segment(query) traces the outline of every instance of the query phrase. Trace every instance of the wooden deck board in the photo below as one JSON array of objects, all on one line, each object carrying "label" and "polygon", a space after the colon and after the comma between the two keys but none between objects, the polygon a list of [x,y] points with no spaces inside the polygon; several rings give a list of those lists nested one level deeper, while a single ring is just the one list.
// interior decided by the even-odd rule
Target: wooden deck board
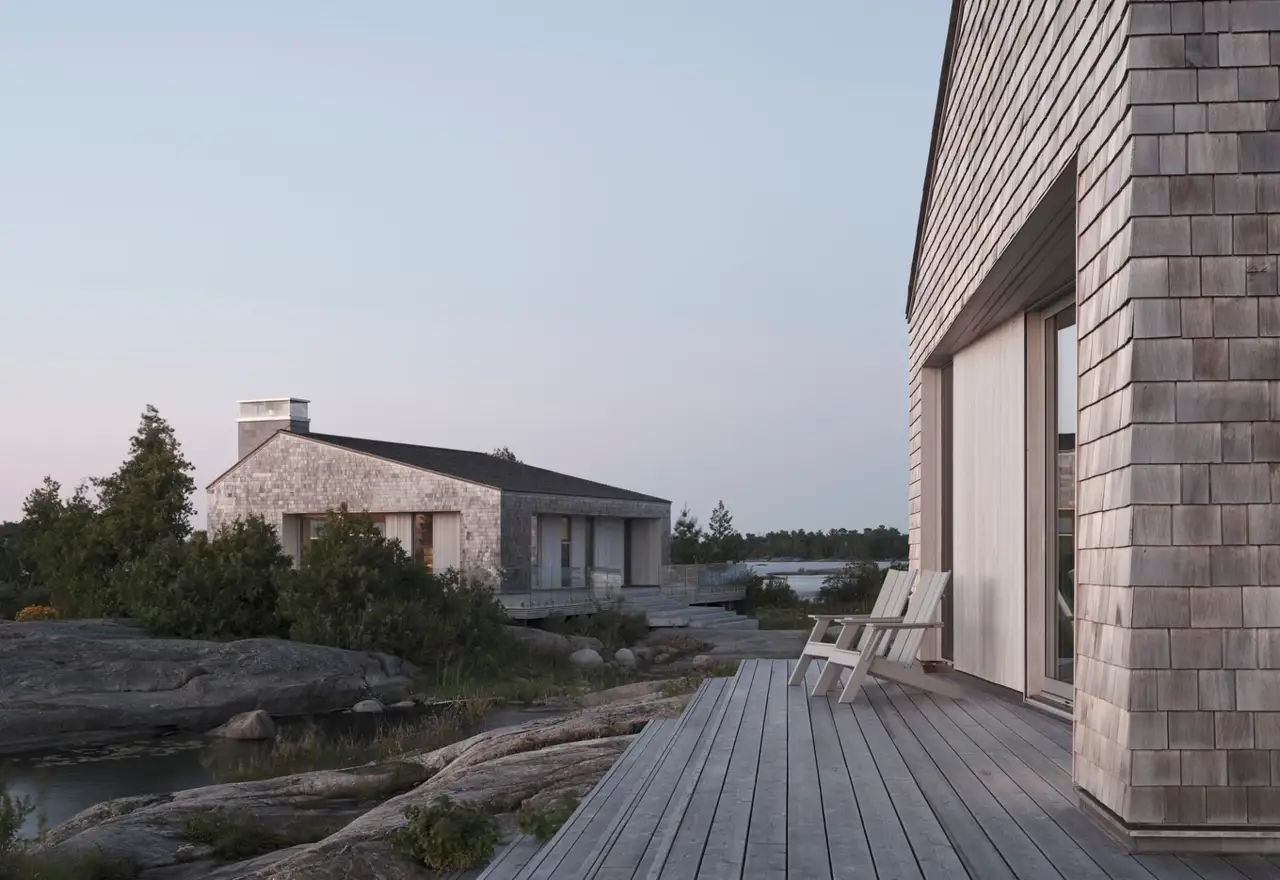
[{"label": "wooden deck board", "polygon": [[[650,724],[552,841],[531,856],[531,841],[500,858],[481,876],[488,880],[842,880],[953,878],[1054,880],[1275,880],[1280,874],[1276,858],[1130,854],[1078,809],[1070,775],[1070,725],[983,687],[957,701],[892,684],[868,680],[853,704],[839,704],[835,697],[809,699],[808,688],[786,686],[792,664],[786,661],[745,661],[734,678],[705,683],[680,719]],[[821,670],[816,663],[805,676],[810,687]]]},{"label": "wooden deck board", "polygon": [[732,756],[740,733],[758,663],[749,660],[735,680],[723,722],[715,738],[689,803],[682,817],[674,840],[662,863],[659,877],[663,880],[695,880],[709,836],[714,816],[724,790]]}]

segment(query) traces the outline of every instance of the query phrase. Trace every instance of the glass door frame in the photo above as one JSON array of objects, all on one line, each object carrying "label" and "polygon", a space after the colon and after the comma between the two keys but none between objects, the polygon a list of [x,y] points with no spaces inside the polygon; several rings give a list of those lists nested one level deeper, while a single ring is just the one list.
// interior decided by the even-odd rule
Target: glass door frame
[{"label": "glass door frame", "polygon": [[1055,639],[1050,636],[1051,627],[1056,625],[1058,516],[1056,500],[1058,439],[1057,424],[1056,353],[1056,324],[1059,317],[1076,306],[1074,287],[1053,299],[1050,304],[1027,316],[1027,441],[1026,482],[1027,494],[1026,697],[1069,713],[1074,705],[1074,685],[1052,678],[1049,673]]}]

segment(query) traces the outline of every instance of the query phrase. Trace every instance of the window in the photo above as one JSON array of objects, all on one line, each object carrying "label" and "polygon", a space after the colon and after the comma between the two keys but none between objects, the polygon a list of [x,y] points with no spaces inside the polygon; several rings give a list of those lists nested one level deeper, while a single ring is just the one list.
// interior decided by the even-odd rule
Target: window
[{"label": "window", "polygon": [[[1069,687],[1074,681],[1075,509],[1077,386],[1077,334],[1075,309],[1073,305],[1049,316],[1045,325],[1046,377],[1045,410],[1047,429],[1046,502],[1048,525],[1046,552],[1048,569],[1046,573],[1046,678]],[[1069,689],[1062,694],[1069,699]]]},{"label": "window", "polygon": [[326,524],[325,520],[321,519],[310,519],[308,536],[311,541],[322,539]]},{"label": "window", "polygon": [[572,586],[572,555],[571,522],[570,517],[561,517],[560,552],[561,586],[566,588]]},{"label": "window", "polygon": [[433,530],[433,518],[431,513],[414,514],[414,548],[413,555],[430,572],[434,567]]}]

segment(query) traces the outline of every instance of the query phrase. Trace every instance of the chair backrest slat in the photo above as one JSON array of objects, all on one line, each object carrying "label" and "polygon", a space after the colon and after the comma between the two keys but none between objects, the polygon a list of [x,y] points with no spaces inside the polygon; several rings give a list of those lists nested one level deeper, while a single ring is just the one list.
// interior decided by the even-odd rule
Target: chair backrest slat
[{"label": "chair backrest slat", "polygon": [[[922,572],[917,588],[904,617],[904,623],[926,623],[935,621],[938,607],[950,577],[950,572]],[[915,662],[926,629],[909,629],[898,632],[885,656],[889,660],[906,666]]]},{"label": "chair backrest slat", "polygon": [[[884,580],[871,613],[872,618],[890,618],[901,617],[907,604],[908,597],[915,582],[918,571],[914,570],[904,571],[890,568],[886,573]],[[869,628],[864,628],[857,644],[857,650],[864,650],[870,634]]]}]

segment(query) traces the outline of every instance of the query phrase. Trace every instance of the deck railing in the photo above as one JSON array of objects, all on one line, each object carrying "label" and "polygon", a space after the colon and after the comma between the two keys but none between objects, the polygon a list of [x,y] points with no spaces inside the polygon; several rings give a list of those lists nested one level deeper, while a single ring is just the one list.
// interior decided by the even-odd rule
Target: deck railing
[{"label": "deck railing", "polygon": [[706,563],[702,564],[668,565],[664,567],[662,593],[670,598],[691,603],[707,603],[740,601],[745,595],[746,586],[751,574],[751,568],[745,563]]}]

